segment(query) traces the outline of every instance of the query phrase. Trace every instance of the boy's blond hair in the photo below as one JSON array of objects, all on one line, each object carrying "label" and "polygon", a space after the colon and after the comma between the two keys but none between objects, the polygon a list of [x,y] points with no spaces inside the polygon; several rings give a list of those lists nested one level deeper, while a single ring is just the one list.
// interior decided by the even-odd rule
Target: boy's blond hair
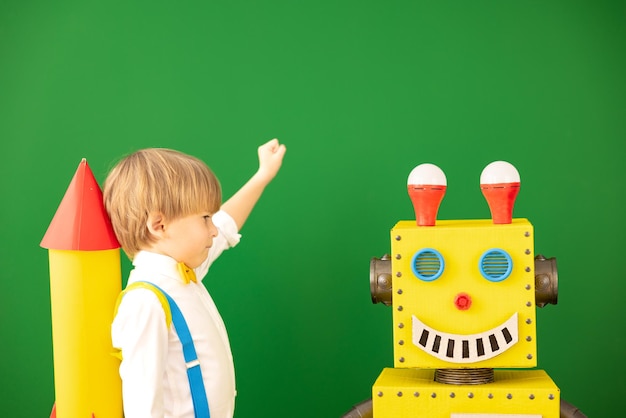
[{"label": "boy's blond hair", "polygon": [[104,204],[107,212],[111,219],[114,231],[123,249],[132,261],[137,252],[151,244],[153,240],[147,226],[149,213],[158,212],[170,220],[205,211],[214,213],[219,210],[221,203],[221,188],[217,178],[204,162],[196,158],[174,150],[159,148],[150,148],[137,151],[123,158],[110,172],[105,181],[103,190]]}]

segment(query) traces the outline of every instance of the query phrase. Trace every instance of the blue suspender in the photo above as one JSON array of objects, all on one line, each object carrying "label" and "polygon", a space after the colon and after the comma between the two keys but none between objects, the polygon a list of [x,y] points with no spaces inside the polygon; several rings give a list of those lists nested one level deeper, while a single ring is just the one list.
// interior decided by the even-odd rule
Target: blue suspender
[{"label": "blue suspender", "polygon": [[195,415],[196,418],[210,418],[210,414],[206,394],[199,362],[190,332],[186,322],[179,308],[173,299],[165,292],[157,286],[148,282],[144,282],[152,286],[166,297],[171,311],[172,321],[182,345],[184,357],[187,368],[187,373],[191,391]]}]

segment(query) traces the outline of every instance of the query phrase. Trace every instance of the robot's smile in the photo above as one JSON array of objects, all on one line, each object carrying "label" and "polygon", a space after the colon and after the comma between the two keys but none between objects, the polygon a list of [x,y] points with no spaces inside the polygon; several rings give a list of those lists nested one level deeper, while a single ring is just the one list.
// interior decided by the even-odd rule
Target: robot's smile
[{"label": "robot's smile", "polygon": [[445,361],[455,363],[472,363],[492,358],[504,352],[517,343],[518,339],[518,329],[517,312],[503,323],[489,330],[480,333],[468,335],[444,333],[428,326],[415,316],[412,316],[412,341],[414,345],[431,355]]}]

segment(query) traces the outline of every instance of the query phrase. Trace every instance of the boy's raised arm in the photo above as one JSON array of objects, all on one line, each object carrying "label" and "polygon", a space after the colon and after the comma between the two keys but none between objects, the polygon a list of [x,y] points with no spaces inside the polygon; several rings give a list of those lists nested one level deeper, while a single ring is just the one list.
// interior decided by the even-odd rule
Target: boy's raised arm
[{"label": "boy's raised arm", "polygon": [[256,173],[231,197],[223,204],[221,208],[232,217],[237,225],[238,229],[242,227],[254,207],[262,194],[265,188],[272,180],[280,169],[286,149],[285,144],[280,144],[277,139],[273,139],[258,148],[259,167]]}]

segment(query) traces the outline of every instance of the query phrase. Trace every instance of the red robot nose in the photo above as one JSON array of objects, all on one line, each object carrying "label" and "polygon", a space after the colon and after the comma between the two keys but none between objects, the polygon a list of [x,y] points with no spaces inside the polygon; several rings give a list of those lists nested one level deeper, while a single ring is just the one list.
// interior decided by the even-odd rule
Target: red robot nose
[{"label": "red robot nose", "polygon": [[472,301],[471,296],[466,293],[462,292],[457,295],[454,300],[454,303],[458,310],[467,310],[471,307]]}]

